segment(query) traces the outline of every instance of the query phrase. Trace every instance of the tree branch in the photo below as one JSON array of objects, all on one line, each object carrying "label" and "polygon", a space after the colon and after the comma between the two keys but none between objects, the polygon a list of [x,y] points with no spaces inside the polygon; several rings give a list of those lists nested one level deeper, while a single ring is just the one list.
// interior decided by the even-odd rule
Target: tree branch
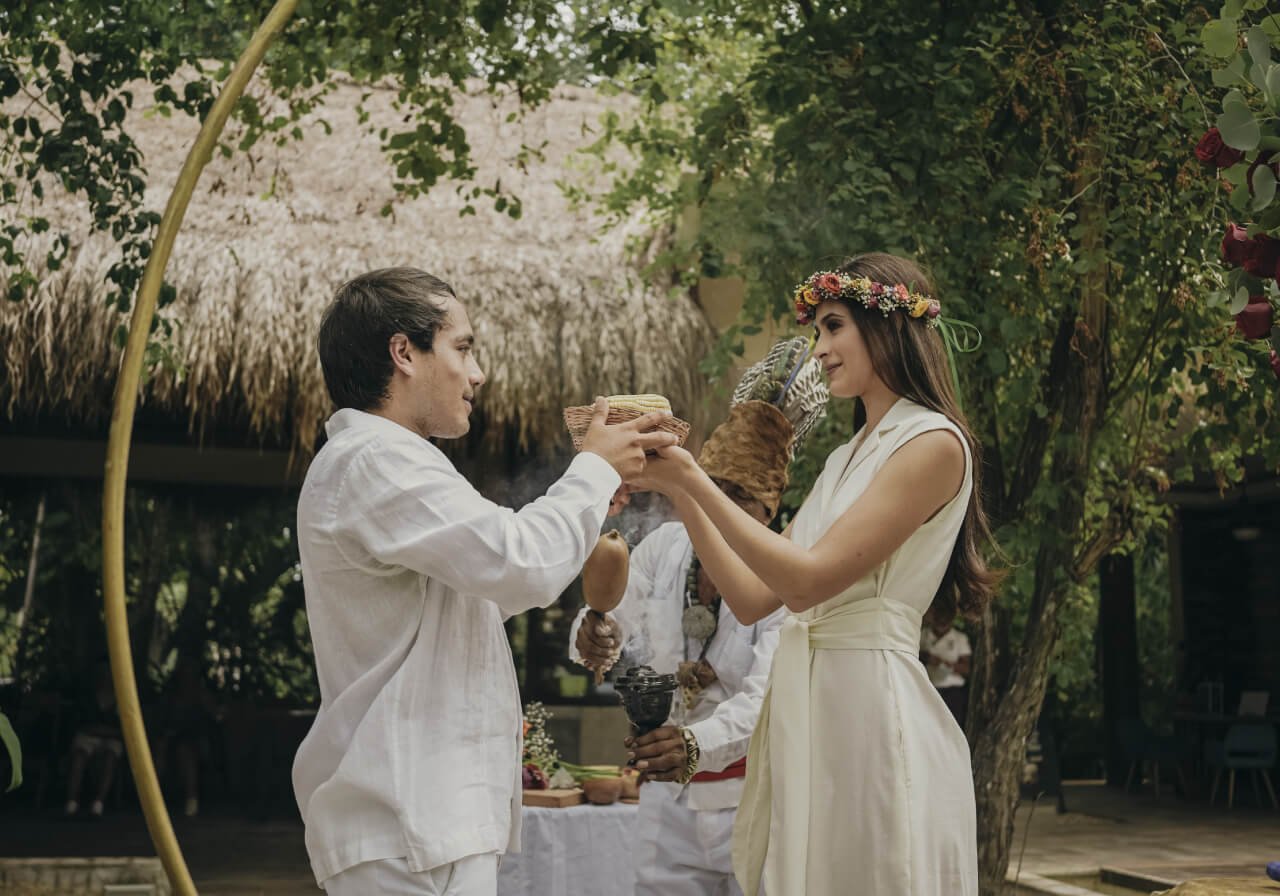
[{"label": "tree branch", "polygon": [[[1147,331],[1139,341],[1128,369],[1117,385],[1108,391],[1106,398],[1109,406],[1126,389],[1131,382],[1144,358],[1148,358],[1156,343],[1156,336],[1161,330],[1164,315],[1172,299],[1173,289],[1172,277],[1166,279],[1158,298],[1156,308]],[[1166,273],[1170,272],[1170,267],[1166,265]]]},{"label": "tree branch", "polygon": [[1040,383],[1038,394],[1049,408],[1049,412],[1042,417],[1035,413],[1034,407],[1029,413],[1023,435],[1018,444],[1018,451],[1008,483],[1008,491],[1003,495],[1002,518],[1009,519],[1019,515],[1023,504],[1034,490],[1042,474],[1044,462],[1044,454],[1065,400],[1064,378],[1070,362],[1071,343],[1075,332],[1076,310],[1073,306],[1063,311],[1058,321],[1057,331],[1051,351],[1049,365],[1045,368]]}]

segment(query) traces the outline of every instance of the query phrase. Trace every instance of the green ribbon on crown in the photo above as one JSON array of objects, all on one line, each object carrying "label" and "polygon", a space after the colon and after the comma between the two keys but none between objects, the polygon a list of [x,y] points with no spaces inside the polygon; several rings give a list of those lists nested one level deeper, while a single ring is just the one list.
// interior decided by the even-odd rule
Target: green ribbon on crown
[{"label": "green ribbon on crown", "polygon": [[957,403],[962,405],[956,354],[967,354],[975,352],[981,347],[983,339],[981,332],[976,326],[954,318],[939,317],[936,322],[946,350]]}]

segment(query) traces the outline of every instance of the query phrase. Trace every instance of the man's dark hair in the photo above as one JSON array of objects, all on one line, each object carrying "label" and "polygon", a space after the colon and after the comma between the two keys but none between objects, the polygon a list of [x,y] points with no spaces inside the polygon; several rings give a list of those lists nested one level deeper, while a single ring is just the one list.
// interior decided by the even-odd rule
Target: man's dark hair
[{"label": "man's dark hair", "polygon": [[318,348],[327,390],[336,406],[368,411],[377,407],[387,398],[393,369],[388,347],[390,338],[397,333],[404,333],[413,344],[424,351],[432,351],[435,334],[446,321],[445,299],[456,295],[447,283],[421,270],[405,267],[378,269],[357,277],[340,286],[325,312],[319,329]]}]

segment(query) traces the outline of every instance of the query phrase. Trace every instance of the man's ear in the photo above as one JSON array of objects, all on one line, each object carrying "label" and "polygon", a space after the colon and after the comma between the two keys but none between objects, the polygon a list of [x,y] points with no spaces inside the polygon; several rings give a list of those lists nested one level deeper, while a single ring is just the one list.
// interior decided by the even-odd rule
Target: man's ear
[{"label": "man's ear", "polygon": [[396,370],[407,375],[413,375],[413,345],[404,333],[395,333],[390,337],[388,345],[389,355]]}]

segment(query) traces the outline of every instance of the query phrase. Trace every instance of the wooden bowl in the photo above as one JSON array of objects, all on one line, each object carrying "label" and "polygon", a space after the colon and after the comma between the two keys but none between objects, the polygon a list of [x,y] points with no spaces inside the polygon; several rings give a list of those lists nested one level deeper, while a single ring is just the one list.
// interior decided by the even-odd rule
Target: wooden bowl
[{"label": "wooden bowl", "polygon": [[621,798],[625,800],[630,799],[634,800],[639,798],[640,782],[639,774],[633,769],[628,769],[623,772],[621,791]]},{"label": "wooden bowl", "polygon": [[607,805],[617,802],[621,795],[623,782],[621,776],[612,778],[596,778],[584,780],[581,785],[587,800],[595,805]]}]

